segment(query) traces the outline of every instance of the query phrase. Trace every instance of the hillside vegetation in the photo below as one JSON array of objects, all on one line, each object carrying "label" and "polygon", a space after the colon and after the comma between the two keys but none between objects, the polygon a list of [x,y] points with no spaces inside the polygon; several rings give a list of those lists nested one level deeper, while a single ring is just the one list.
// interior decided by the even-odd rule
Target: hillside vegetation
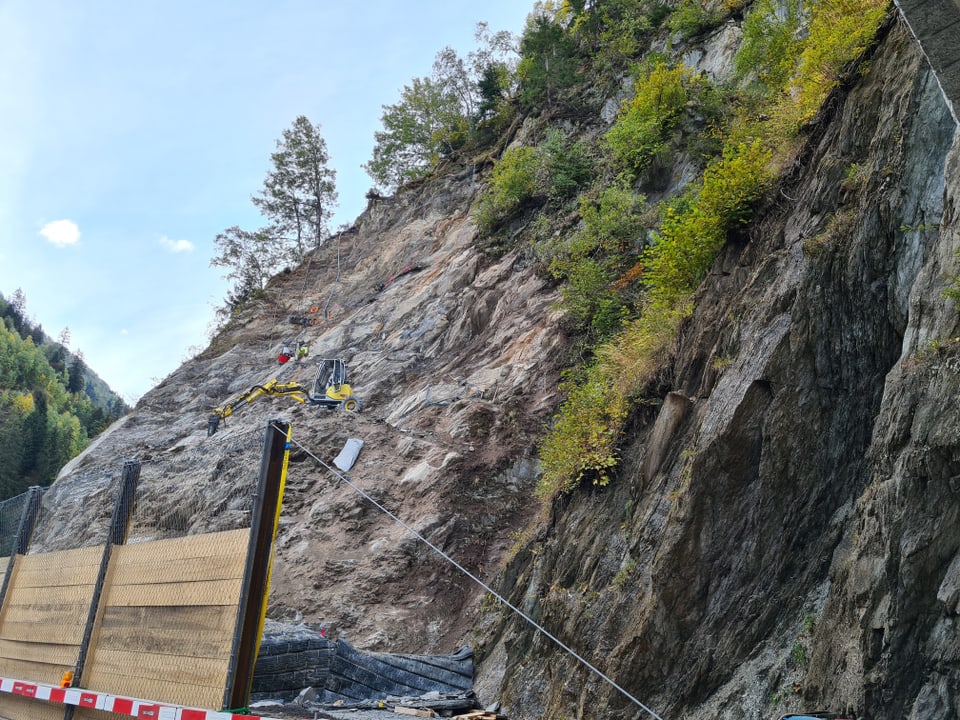
[{"label": "hillside vegetation", "polygon": [[81,355],[72,353],[61,343],[51,341],[40,327],[27,320],[23,293],[15,292],[10,302],[0,296],[0,466],[0,499],[15,496],[32,485],[50,485],[63,465],[86,447],[91,439],[128,410],[125,403],[114,393],[86,366]]},{"label": "hillside vegetation", "polygon": [[[438,55],[432,74],[405,87],[399,104],[386,107],[369,174],[383,187],[425,178],[452,165],[493,163],[487,190],[475,205],[474,217],[489,253],[523,246],[561,286],[562,304],[575,345],[563,389],[566,399],[541,449],[543,499],[567,492],[584,477],[604,486],[619,463],[618,445],[630,414],[659,393],[647,392],[676,343],[679,328],[694,308],[694,293],[729,236],[750,222],[754,205],[794,158],[803,132],[834,89],[856,76],[857,62],[871,44],[890,7],[886,0],[832,0],[802,5],[799,0],[682,0],[674,4],[653,0],[537,2],[518,41],[480,29],[481,48],[462,60],[449,47]],[[742,23],[742,35],[733,63],[735,71],[722,79],[690,68],[681,57],[693,39],[708,34],[733,19]],[[619,92],[627,78],[630,86],[609,126],[600,119],[605,101]],[[672,176],[685,165],[685,174],[678,183]]]}]

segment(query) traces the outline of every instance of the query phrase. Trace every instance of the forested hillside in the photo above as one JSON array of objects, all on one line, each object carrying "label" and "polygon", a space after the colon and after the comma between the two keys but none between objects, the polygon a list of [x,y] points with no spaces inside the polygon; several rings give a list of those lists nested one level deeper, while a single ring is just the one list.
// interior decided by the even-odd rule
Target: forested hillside
[{"label": "forested hillside", "polygon": [[48,338],[39,324],[33,324],[25,314],[25,297],[17,290],[9,301],[0,295],[0,401],[0,499],[18,494],[31,485],[49,485],[63,465],[87,446],[89,440],[128,410],[124,402],[85,364],[81,354],[73,354],[61,343]]}]

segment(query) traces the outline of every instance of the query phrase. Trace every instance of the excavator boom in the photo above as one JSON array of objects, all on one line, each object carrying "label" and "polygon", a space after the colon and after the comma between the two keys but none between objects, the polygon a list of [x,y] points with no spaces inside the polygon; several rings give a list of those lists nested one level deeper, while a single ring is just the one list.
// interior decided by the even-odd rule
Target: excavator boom
[{"label": "excavator boom", "polygon": [[351,387],[346,381],[346,365],[342,359],[324,359],[319,362],[312,393],[297,382],[280,383],[273,379],[261,385],[255,385],[222,407],[215,408],[208,419],[208,437],[216,433],[220,423],[240,408],[265,395],[287,397],[302,404],[319,405],[330,409],[339,408],[352,412],[360,412],[360,403],[353,395]]}]

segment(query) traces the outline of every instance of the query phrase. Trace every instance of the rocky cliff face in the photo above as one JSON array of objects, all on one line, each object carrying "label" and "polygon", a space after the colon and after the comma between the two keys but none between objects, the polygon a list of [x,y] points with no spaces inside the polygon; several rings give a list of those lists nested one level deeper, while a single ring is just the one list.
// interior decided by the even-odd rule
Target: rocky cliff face
[{"label": "rocky cliff face", "polygon": [[[684,333],[659,411],[637,414],[619,477],[604,493],[586,488],[555,512],[548,540],[511,564],[504,578],[515,600],[634,695],[668,718],[762,718],[801,708],[829,708],[871,718],[948,718],[960,714],[957,619],[960,573],[957,487],[960,480],[960,328],[956,309],[941,294],[956,248],[960,160],[955,125],[935,80],[910,36],[897,24],[890,29],[856,88],[835,97],[819,119],[809,142],[750,230],[730,242],[698,294],[698,309]],[[521,623],[488,619],[484,669],[517,717],[643,717],[641,710]]]},{"label": "rocky cliff face", "polygon": [[[480,600],[479,590],[309,457],[331,460],[349,436],[365,440],[350,479],[486,582],[496,582],[516,604],[665,718],[764,718],[811,705],[878,719],[960,716],[960,523],[960,328],[956,308],[941,296],[956,251],[960,158],[953,118],[913,38],[893,22],[857,83],[831,99],[781,183],[765,200],[756,222],[730,241],[703,286],[664,380],[661,403],[635,411],[618,475],[607,488],[582,487],[553,507],[547,525],[534,524],[535,442],[554,409],[565,343],[552,289],[521,249],[494,256],[481,252],[468,210],[478,188],[475,174],[450,175],[372,203],[355,228],[326,243],[308,263],[274,279],[263,302],[243,314],[200,355],[171,375],[64,471],[49,493],[40,546],[75,545],[103,536],[106,486],[124,457],[144,460],[136,534],[152,536],[217,529],[245,521],[244,506],[225,499],[256,480],[262,428],[270,417],[290,419],[296,443],[279,537],[270,616],[324,624],[362,648],[401,652],[448,651],[467,636],[479,651],[478,690],[486,703],[499,697],[512,718],[640,718],[644,712],[516,617]],[[314,358],[344,357],[365,412],[355,416],[264,398],[236,413],[212,438],[205,435],[210,409],[273,377],[311,384]],[[724,73],[739,34],[732,23],[688,59]],[[284,340],[309,341],[309,359],[279,367],[274,359]],[[52,508],[82,506],[87,513],[53,514]],[[317,319],[312,326],[290,324],[291,315]]]},{"label": "rocky cliff face", "polygon": [[[308,456],[310,452],[329,464],[350,436],[366,443],[350,476],[353,482],[473,572],[490,580],[515,531],[535,512],[530,500],[536,469],[533,441],[556,402],[562,344],[555,294],[518,251],[494,258],[479,252],[467,210],[477,187],[469,171],[373,204],[352,230],[330,240],[305,265],[274,279],[263,302],[235,320],[204,353],[174,372],[63,472],[45,499],[47,507],[88,507],[87,513],[53,514],[41,528],[38,547],[101,542],[110,507],[105,488],[127,457],[144,462],[133,535],[149,537],[220,529],[249,521],[242,504],[258,474],[262,430],[271,417],[290,420],[298,447],[293,454],[279,536],[269,616],[322,624],[361,647],[399,652],[433,652],[453,649],[470,625],[479,589]],[[205,435],[211,409],[274,377],[311,386],[318,358],[343,357],[363,411],[359,415],[299,405],[288,399],[262,398],[231,415],[213,437]],[[283,344],[299,339],[311,344],[308,358],[279,367],[276,357]],[[291,324],[290,317],[311,319],[314,325]]]}]

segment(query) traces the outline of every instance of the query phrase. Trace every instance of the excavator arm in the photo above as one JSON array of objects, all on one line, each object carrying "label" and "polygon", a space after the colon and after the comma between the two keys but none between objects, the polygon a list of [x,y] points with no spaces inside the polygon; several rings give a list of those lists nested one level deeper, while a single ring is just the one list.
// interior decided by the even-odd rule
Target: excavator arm
[{"label": "excavator arm", "polygon": [[261,385],[254,386],[223,406],[214,409],[208,420],[208,436],[213,435],[218,429],[220,422],[242,407],[265,395],[274,396],[284,396],[303,404],[322,406],[328,409],[340,408],[349,412],[359,412],[361,408],[360,401],[353,396],[352,388],[347,382],[346,365],[343,360],[339,359],[324,359],[319,362],[312,392],[297,382],[279,383],[275,378]]},{"label": "excavator arm", "polygon": [[310,400],[309,392],[297,382],[281,383],[274,379],[262,385],[256,385],[246,391],[230,402],[221,407],[215,408],[208,420],[208,436],[213,435],[218,429],[220,422],[244,405],[248,404],[265,395],[284,396],[304,404]]}]

